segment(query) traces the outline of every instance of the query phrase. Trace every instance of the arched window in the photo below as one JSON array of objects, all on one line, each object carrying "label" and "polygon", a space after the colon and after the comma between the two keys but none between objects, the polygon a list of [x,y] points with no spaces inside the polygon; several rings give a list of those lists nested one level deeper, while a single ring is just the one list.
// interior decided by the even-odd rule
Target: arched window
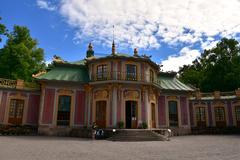
[{"label": "arched window", "polygon": [[170,127],[174,127],[178,126],[178,112],[177,101],[169,101],[168,103],[169,117],[169,125]]}]

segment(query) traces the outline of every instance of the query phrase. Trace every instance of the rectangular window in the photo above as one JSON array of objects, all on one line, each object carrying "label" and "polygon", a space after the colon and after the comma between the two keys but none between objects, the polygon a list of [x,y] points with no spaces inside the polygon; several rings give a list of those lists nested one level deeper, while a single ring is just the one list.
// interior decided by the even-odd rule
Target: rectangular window
[{"label": "rectangular window", "polygon": [[224,107],[215,107],[215,118],[216,122],[219,121],[225,121],[225,112]]},{"label": "rectangular window", "polygon": [[69,126],[70,124],[70,116],[71,100],[71,96],[59,96],[58,110],[57,121],[57,125],[62,126]]},{"label": "rectangular window", "polygon": [[23,115],[24,105],[24,100],[16,99],[11,99],[10,101],[9,116],[9,123],[14,124],[21,124],[22,122]]},{"label": "rectangular window", "polygon": [[196,116],[197,126],[200,127],[206,127],[206,114],[205,107],[196,107]]},{"label": "rectangular window", "polygon": [[126,66],[126,80],[130,80],[135,81],[137,80],[137,66],[136,65],[128,64]]},{"label": "rectangular window", "polygon": [[197,107],[196,110],[196,120],[199,121],[206,121],[206,118],[205,107]]},{"label": "rectangular window", "polygon": [[236,106],[235,109],[236,121],[240,121],[240,106]]},{"label": "rectangular window", "polygon": [[150,82],[154,82],[154,74],[153,70],[150,70]]},{"label": "rectangular window", "polygon": [[107,65],[105,64],[101,65],[98,65],[97,68],[97,80],[107,80],[107,75],[108,77],[107,70]]},{"label": "rectangular window", "polygon": [[168,102],[169,110],[169,125],[173,127],[179,126],[178,125],[178,113],[177,102],[175,101],[170,101]]}]

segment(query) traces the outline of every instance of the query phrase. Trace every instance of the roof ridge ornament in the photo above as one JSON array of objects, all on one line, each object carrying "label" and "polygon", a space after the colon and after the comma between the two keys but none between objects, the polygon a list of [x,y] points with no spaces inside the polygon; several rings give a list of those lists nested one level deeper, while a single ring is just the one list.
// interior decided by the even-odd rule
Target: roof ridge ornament
[{"label": "roof ridge ornament", "polygon": [[138,56],[138,48],[134,48],[134,56]]},{"label": "roof ridge ornament", "polygon": [[112,49],[112,55],[115,55],[116,53],[116,49],[114,41],[115,37],[114,33],[115,35],[114,31],[115,29],[113,24],[113,36]]},{"label": "roof ridge ornament", "polygon": [[88,46],[88,49],[86,53],[86,57],[88,58],[94,56],[94,52],[93,47],[91,41]]}]

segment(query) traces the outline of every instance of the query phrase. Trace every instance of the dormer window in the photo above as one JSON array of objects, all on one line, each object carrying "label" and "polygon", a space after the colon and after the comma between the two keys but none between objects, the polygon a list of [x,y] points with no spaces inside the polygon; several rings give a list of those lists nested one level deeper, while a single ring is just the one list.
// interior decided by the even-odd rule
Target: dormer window
[{"label": "dormer window", "polygon": [[133,81],[137,80],[137,66],[132,64],[127,64],[126,67],[126,80],[133,80]]},{"label": "dormer window", "polygon": [[98,65],[97,68],[97,80],[106,80],[107,78],[107,65],[105,64],[101,65]]}]

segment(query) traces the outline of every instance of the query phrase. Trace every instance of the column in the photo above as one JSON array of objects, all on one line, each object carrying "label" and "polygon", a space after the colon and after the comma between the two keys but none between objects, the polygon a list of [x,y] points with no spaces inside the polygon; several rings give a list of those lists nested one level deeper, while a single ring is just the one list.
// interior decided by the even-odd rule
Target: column
[{"label": "column", "polygon": [[118,87],[114,86],[113,87],[112,93],[113,91],[112,96],[112,125],[114,128],[117,124],[117,88]]}]

